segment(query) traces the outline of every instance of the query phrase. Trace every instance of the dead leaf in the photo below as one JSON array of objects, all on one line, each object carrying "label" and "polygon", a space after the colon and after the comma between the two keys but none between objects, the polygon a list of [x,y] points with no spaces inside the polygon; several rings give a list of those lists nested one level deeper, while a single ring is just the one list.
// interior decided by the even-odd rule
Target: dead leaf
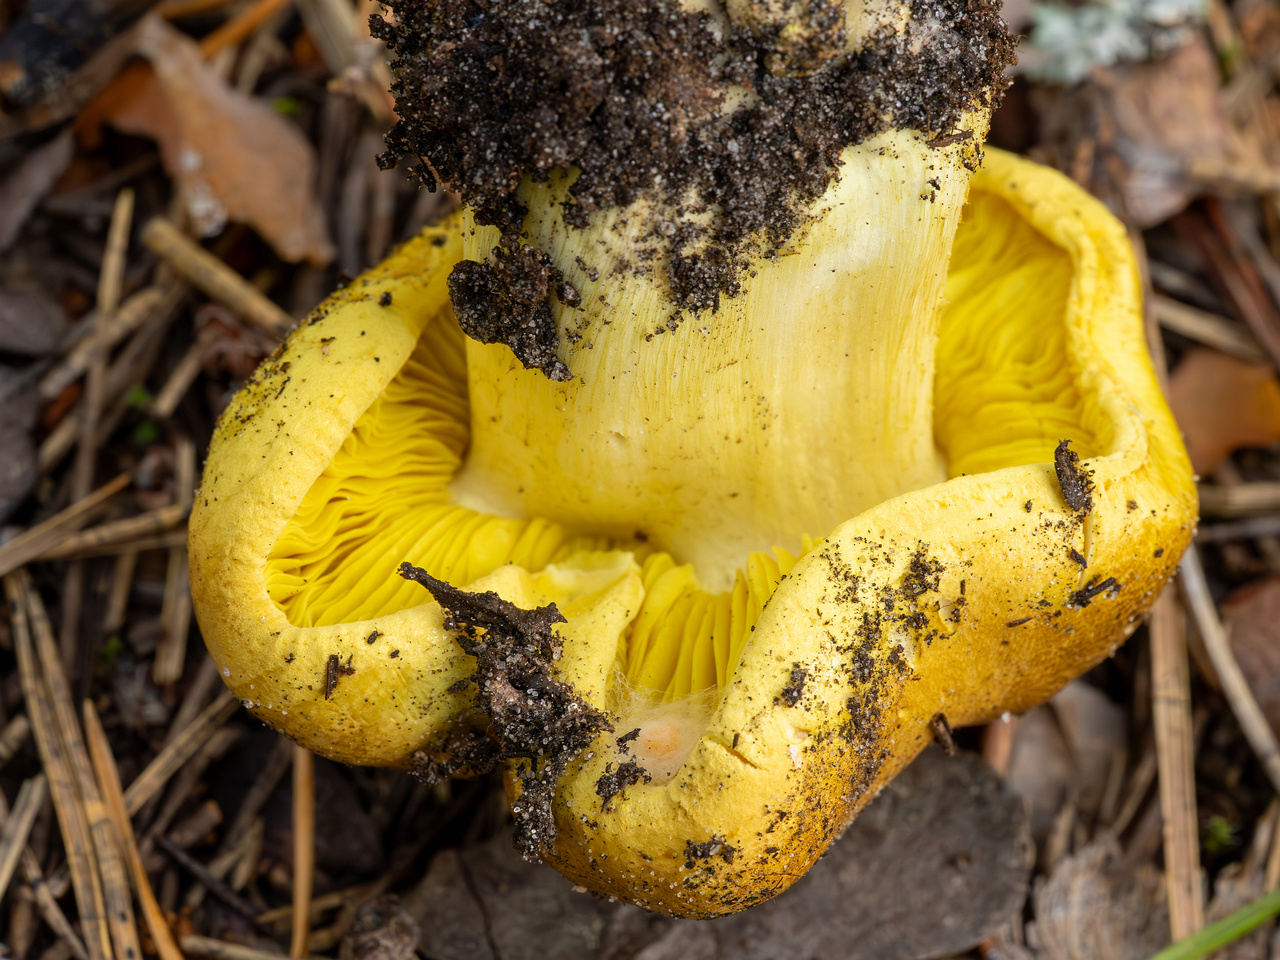
[{"label": "dead leaf", "polygon": [[1266,445],[1280,439],[1280,388],[1269,365],[1248,363],[1212,350],[1198,348],[1188,352],[1170,377],[1169,404],[1183,433],[1194,469],[1201,476],[1208,474],[1233,451],[1242,447]]},{"label": "dead leaf", "polygon": [[152,15],[139,24],[136,51],[149,60],[154,72],[139,76],[107,109],[103,118],[119,130],[152,138],[159,144],[162,162],[181,190],[191,220],[202,235],[217,234],[229,219],[254,227],[286,261],[307,260],[319,267],[331,262],[334,252],[315,193],[316,158],[312,147],[295,126],[262,101],[234,91],[202,58],[195,42]]},{"label": "dead leaf", "polygon": [[1034,896],[1035,921],[1027,926],[1027,940],[1039,960],[1145,960],[1168,942],[1168,915],[1163,879],[1153,866],[1144,865],[1129,877],[1124,873],[1118,843],[1106,834],[1077,853],[1060,859],[1048,879],[1039,883]]},{"label": "dead leaf", "polygon": [[69,324],[66,313],[60,304],[34,291],[0,291],[0,351],[28,357],[44,357],[56,351],[67,332]]},{"label": "dead leaf", "polygon": [[13,244],[30,215],[70,164],[74,151],[74,137],[68,130],[46,143],[32,150],[0,186],[0,252],[6,250]]},{"label": "dead leaf", "polygon": [[1244,147],[1234,140],[1221,99],[1218,66],[1204,39],[1197,33],[1168,57],[1106,69],[1096,68],[1087,81],[1073,88],[1041,95],[1043,139],[1055,164],[1114,206],[1128,221],[1140,227],[1151,227],[1183,209],[1197,194],[1198,186],[1183,174],[1192,160],[1237,161],[1259,159],[1238,154]]},{"label": "dead leaf", "polygon": [[931,748],[887,786],[809,873],[781,896],[737,915],[710,921],[668,920],[580,893],[547,866],[526,864],[512,848],[509,832],[475,847],[445,850],[436,856],[424,881],[405,898],[405,907],[422,929],[422,953],[436,960],[559,960],[583,960],[630,957],[639,960],[747,960],[751,958],[800,957],[818,960],[899,960],[951,955],[970,949],[1017,911],[1025,899],[1030,850],[1024,807],[984,762],[969,753],[950,758]]},{"label": "dead leaf", "polygon": [[1034,708],[1017,718],[1006,779],[1009,788],[1028,801],[1032,836],[1041,850],[1066,803],[1088,823],[1098,814],[1114,760],[1127,748],[1124,712],[1097,689],[1078,679],[1060,691],[1049,703]]},{"label": "dead leaf", "polygon": [[[34,392],[21,373],[15,373],[7,368],[0,368],[0,405],[0,450],[5,454],[0,459],[0,524],[5,523],[34,487],[39,474],[36,450],[31,438],[31,430],[36,420],[37,406]],[[9,389],[10,384],[18,389]]]},{"label": "dead leaf", "polygon": [[1273,730],[1280,732],[1280,637],[1275,628],[1280,619],[1280,577],[1269,577],[1243,587],[1232,595],[1223,606],[1222,614],[1229,627],[1230,644],[1256,698]]},{"label": "dead leaf", "polygon": [[395,895],[386,894],[359,908],[350,933],[351,957],[355,960],[415,960],[415,953],[419,939],[419,932],[416,922],[403,908]]}]

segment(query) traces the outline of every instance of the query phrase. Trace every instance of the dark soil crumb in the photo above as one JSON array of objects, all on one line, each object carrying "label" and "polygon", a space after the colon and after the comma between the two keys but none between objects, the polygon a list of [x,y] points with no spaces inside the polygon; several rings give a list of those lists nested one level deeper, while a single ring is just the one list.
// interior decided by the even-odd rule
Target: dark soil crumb
[{"label": "dark soil crumb", "polygon": [[446,741],[442,749],[442,758],[433,757],[422,751],[413,754],[412,774],[429,787],[462,775],[482,775],[495,769],[501,758],[498,743],[479,730],[468,729],[460,732]]},{"label": "dark soil crumb", "polygon": [[685,850],[686,861],[685,868],[692,869],[696,866],[695,861],[711,859],[718,856],[727,864],[732,864],[737,851],[735,847],[729,844],[722,838],[714,837],[710,840],[702,843],[695,843],[687,839]]},{"label": "dark soil crumb", "polygon": [[506,343],[526,368],[541,369],[551,379],[561,381],[569,379],[569,370],[556,356],[558,340],[549,297],[557,287],[562,300],[576,298],[576,290],[570,297],[561,272],[553,266],[549,257],[532,247],[524,246],[510,251],[495,247],[490,265],[467,260],[457,264],[447,280],[458,323],[467,335],[482,343]]},{"label": "dark soil crumb", "polygon": [[[915,0],[910,24],[900,36],[888,30],[872,37],[857,52],[845,53],[841,4],[811,1],[803,27],[768,37],[720,27],[705,13],[686,12],[676,0],[520,0],[498,5],[464,0],[387,0],[396,23],[373,16],[370,28],[395,51],[397,121],[380,164],[387,168],[408,157],[430,190],[442,182],[459,192],[481,223],[499,227],[503,238],[485,271],[495,276],[519,248],[524,213],[515,191],[525,175],[545,183],[558,168],[580,170],[565,199],[564,216],[579,228],[597,211],[629,205],[645,192],[656,200],[636,270],[664,272],[675,307],[692,311],[711,309],[740,290],[743,271],[752,257],[771,254],[809,220],[811,203],[825,192],[837,174],[841,150],[892,128],[921,130],[936,148],[964,137],[957,127],[964,113],[998,98],[1014,48],[994,0]],[[729,113],[721,105],[730,86],[746,87],[755,98]],[[495,283],[472,266],[459,265],[470,292]],[[543,339],[530,364],[552,371]],[[536,314],[530,300],[518,298],[525,311],[519,330]]]},{"label": "dark soil crumb", "polygon": [[324,699],[328,701],[336,690],[340,676],[354,675],[355,671],[351,664],[352,656],[349,656],[346,664],[342,664],[338,654],[331,654],[327,660],[325,677],[324,692]]},{"label": "dark soil crumb", "polygon": [[1063,440],[1058,445],[1054,453],[1055,469],[1064,499],[1071,510],[1080,513],[1086,513],[1093,508],[1092,494],[1093,484],[1088,472],[1081,467],[1078,454],[1069,449],[1070,440]]},{"label": "dark soil crumb", "polygon": [[945,714],[938,712],[931,718],[930,726],[934,733],[936,741],[947,756],[956,756],[956,747],[951,728]]},{"label": "dark soil crumb", "polygon": [[789,681],[783,688],[781,694],[782,701],[789,707],[795,707],[801,698],[808,673],[799,663],[794,663],[790,673]]},{"label": "dark soil crumb", "polygon": [[1071,561],[1077,564],[1082,568],[1087,569],[1088,564],[1083,555],[1078,552],[1075,548],[1069,548],[1069,557]]},{"label": "dark soil crumb", "polygon": [[1034,618],[1030,617],[1025,617],[1006,622],[1006,628],[1012,628],[1020,626],[1029,622]]},{"label": "dark soil crumb", "polygon": [[1074,609],[1082,609],[1090,605],[1093,599],[1106,592],[1120,589],[1120,585],[1113,576],[1100,581],[1095,577],[1087,584],[1068,596],[1067,606]]},{"label": "dark soil crumb", "polygon": [[401,576],[426,588],[445,610],[445,628],[455,631],[461,649],[476,659],[477,706],[490,718],[489,736],[497,743],[494,761],[512,759],[528,760],[519,774],[523,792],[511,806],[515,821],[515,846],[527,859],[536,860],[557,834],[552,804],[556,782],[572,760],[601,732],[613,729],[606,715],[590,706],[569,685],[555,678],[555,662],[561,655],[561,641],[552,626],[566,621],[553,604],[525,611],[492,592],[466,593],[405,562],[398,568]]},{"label": "dark soil crumb", "polygon": [[652,779],[651,775],[639,765],[635,758],[631,758],[620,764],[615,771],[612,764],[606,765],[605,773],[597,780],[595,791],[602,799],[602,810],[606,808],[611,800],[624,789],[642,780],[648,784]]},{"label": "dark soil crumb", "polygon": [[389,291],[384,291],[380,296],[378,300],[379,305],[383,307],[388,307],[392,305],[393,299],[393,294]]}]

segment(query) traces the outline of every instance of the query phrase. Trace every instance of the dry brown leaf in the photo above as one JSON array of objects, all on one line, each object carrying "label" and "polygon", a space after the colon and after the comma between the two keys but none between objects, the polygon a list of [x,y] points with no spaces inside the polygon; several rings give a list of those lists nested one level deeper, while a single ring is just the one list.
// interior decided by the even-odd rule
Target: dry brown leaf
[{"label": "dry brown leaf", "polygon": [[1241,447],[1265,445],[1280,439],[1280,388],[1268,365],[1248,363],[1209,349],[1194,349],[1185,356],[1170,378],[1169,404],[1184,435],[1194,468],[1201,476],[1209,473],[1232,451]]},{"label": "dry brown leaf", "polygon": [[1027,938],[1038,960],[1144,960],[1168,942],[1168,918],[1163,879],[1153,866],[1145,865],[1130,873],[1124,870],[1117,841],[1106,834],[1077,853],[1060,860],[1047,880],[1038,882],[1034,898],[1035,922],[1028,925]]},{"label": "dry brown leaf", "polygon": [[1198,192],[1198,185],[1183,174],[1191,161],[1243,161],[1256,158],[1239,155],[1244,146],[1234,139],[1221,100],[1218,66],[1204,39],[1196,35],[1168,57],[1106,69],[1097,68],[1087,81],[1070,90],[1043,93],[1041,105],[1044,141],[1056,165],[1111,203],[1132,223],[1143,228],[1155,225],[1183,209]]},{"label": "dry brown leaf", "polygon": [[1223,616],[1229,627],[1230,643],[1251,688],[1273,730],[1280,731],[1280,637],[1275,628],[1280,619],[1280,577],[1270,577],[1245,586],[1231,595],[1222,608]]},{"label": "dry brown leaf", "polygon": [[174,178],[185,199],[189,216],[202,236],[218,233],[229,219],[253,226],[286,261],[307,260],[320,267],[332,260],[334,252],[315,193],[316,158],[312,147],[292,123],[272,110],[267,103],[234,91],[205,63],[195,42],[153,15],[138,28],[136,51],[150,61],[154,71],[109,110],[104,119],[119,130],[156,139],[166,171]]}]

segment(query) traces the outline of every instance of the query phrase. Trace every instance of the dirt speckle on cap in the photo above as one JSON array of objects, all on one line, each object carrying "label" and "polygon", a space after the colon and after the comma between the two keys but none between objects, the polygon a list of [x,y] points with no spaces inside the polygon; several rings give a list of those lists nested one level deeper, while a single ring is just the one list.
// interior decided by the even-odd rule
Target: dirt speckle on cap
[{"label": "dirt speckle on cap", "polygon": [[1062,440],[1055,449],[1054,460],[1056,473],[1064,499],[1071,510],[1077,513],[1086,513],[1093,508],[1092,494],[1093,484],[1089,472],[1081,468],[1079,455],[1069,448],[1070,440]]}]

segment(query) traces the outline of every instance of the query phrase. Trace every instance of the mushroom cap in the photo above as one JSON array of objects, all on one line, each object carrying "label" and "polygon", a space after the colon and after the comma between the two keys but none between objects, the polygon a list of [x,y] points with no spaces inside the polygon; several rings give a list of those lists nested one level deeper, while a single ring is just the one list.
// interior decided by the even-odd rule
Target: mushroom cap
[{"label": "mushroom cap", "polygon": [[[843,523],[797,557],[753,558],[743,603],[752,624],[687,757],[669,776],[603,793],[598,787],[631,755],[607,732],[569,764],[555,791],[556,837],[542,853],[559,871],[593,889],[664,913],[705,917],[737,910],[779,893],[805,872],[856,813],[933,738],[940,713],[952,727],[981,722],[1037,704],[1115,650],[1136,628],[1189,542],[1197,513],[1191,468],[1146,356],[1138,276],[1125,230],[1103,207],[1062,175],[1000,151],[988,150],[956,234],[937,349],[934,432],[951,479],[886,500]],[[191,521],[191,578],[199,625],[228,685],[258,717],[319,754],[348,763],[411,767],[415,754],[445,755],[460,731],[485,728],[468,681],[475,668],[445,627],[440,605],[393,575],[403,559],[472,591],[493,590],[522,608],[555,602],[565,617],[560,674],[590,703],[609,708],[618,639],[656,589],[653,560],[544,520],[491,517],[447,505],[447,484],[466,452],[467,408],[462,338],[451,318],[444,278],[462,253],[456,219],[429,230],[319,307],[235,398],[217,426]]]}]

